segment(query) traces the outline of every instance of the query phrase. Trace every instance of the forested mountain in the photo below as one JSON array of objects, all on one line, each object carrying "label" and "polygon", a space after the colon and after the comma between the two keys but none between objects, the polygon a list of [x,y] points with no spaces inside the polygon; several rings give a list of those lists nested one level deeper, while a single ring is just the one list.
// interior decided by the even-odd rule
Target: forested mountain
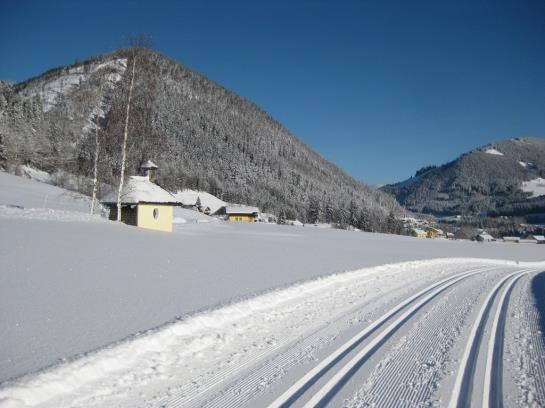
[{"label": "forested mountain", "polygon": [[35,78],[16,84],[0,83],[0,166],[14,173],[21,163],[54,173],[77,175],[82,180],[78,190],[88,193],[89,185],[85,181],[92,176],[95,139],[95,124],[99,124],[99,137],[101,144],[99,180],[107,185],[116,185],[119,178],[121,148],[132,62],[136,58],[135,80],[129,124],[127,175],[135,174],[143,161],[151,159],[159,165],[158,183],[171,190],[189,188],[206,190],[226,201],[257,205],[264,211],[288,218],[298,218],[308,222],[323,221],[357,225],[365,229],[384,230],[389,213],[399,214],[404,211],[390,195],[361,184],[321,157],[254,104],[163,55],[143,48],[130,48],[51,70]]},{"label": "forested mountain", "polygon": [[[545,139],[535,138],[518,138],[499,141],[464,154],[452,162],[439,166],[428,166],[416,172],[415,176],[400,183],[383,186],[381,189],[394,195],[400,203],[410,210],[438,215],[451,215],[455,214],[472,215],[486,213],[490,215],[524,215],[532,213],[545,213],[545,196],[540,195],[539,187],[544,181],[538,180],[545,178]],[[532,189],[536,190],[533,194]]]}]

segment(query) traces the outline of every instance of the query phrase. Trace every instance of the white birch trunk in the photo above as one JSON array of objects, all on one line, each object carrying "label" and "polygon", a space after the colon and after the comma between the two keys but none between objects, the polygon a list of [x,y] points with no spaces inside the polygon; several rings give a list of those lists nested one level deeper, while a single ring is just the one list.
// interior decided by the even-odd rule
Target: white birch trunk
[{"label": "white birch trunk", "polygon": [[100,103],[102,99],[102,85],[99,91],[100,96],[96,111],[97,115],[95,123],[95,147],[94,162],[93,185],[91,207],[90,211],[91,215],[94,214],[97,197],[98,183],[98,163],[100,151],[99,128],[99,121]]},{"label": "white birch trunk", "polygon": [[123,187],[124,181],[124,177],[126,157],[126,147],[128,136],[128,128],[129,122],[130,106],[134,81],[135,65],[136,59],[136,55],[134,55],[133,58],[132,72],[127,105],[127,109],[125,122],[124,133],[124,137],[122,147],[122,155],[121,170],[117,201],[117,221],[121,221],[121,195]]}]

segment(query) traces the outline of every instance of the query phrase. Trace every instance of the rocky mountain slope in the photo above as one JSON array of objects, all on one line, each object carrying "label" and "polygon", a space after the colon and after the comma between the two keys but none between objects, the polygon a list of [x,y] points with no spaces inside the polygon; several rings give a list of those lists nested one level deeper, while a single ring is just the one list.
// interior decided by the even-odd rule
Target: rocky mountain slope
[{"label": "rocky mountain slope", "polygon": [[92,173],[95,123],[99,125],[101,145],[99,177],[104,184],[115,185],[119,177],[120,165],[120,150],[126,107],[132,60],[136,57],[136,74],[129,130],[127,174],[135,174],[142,160],[153,159],[159,166],[158,183],[172,190],[185,188],[204,189],[228,201],[257,205],[264,211],[312,222],[321,221],[356,224],[366,229],[383,230],[389,212],[400,213],[404,211],[390,195],[361,184],[316,153],[254,104],[163,55],[144,49],[124,49],[68,66],[57,68],[18,84],[0,83],[0,166],[14,173],[20,164],[59,174],[77,175],[82,180],[79,190],[85,192],[89,189],[87,180]]},{"label": "rocky mountain slope", "polygon": [[439,166],[429,166],[420,170],[411,178],[400,183],[383,186],[382,190],[393,194],[401,204],[413,211],[441,215],[464,214],[517,215],[545,212],[545,193],[540,186],[545,183],[545,139],[535,138],[517,138],[513,139],[498,141],[486,146],[481,147],[464,154],[452,162]]}]

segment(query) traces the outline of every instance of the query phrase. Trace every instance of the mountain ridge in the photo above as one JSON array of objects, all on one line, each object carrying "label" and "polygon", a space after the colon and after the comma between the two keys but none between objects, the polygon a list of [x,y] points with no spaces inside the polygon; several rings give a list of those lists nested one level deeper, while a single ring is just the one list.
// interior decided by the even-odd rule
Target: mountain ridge
[{"label": "mountain ridge", "polygon": [[389,213],[403,214],[404,210],[388,195],[364,185],[321,156],[255,104],[165,56],[147,49],[122,49],[69,65],[50,69],[43,74],[15,84],[7,84],[0,87],[0,165],[11,171],[19,164],[28,164],[50,172],[61,170],[72,174],[89,175],[91,171],[95,122],[100,126],[102,154],[99,168],[101,181],[114,185],[119,177],[119,157],[128,83],[127,66],[135,55],[137,59],[134,94],[131,109],[127,175],[136,174],[140,163],[151,157],[160,166],[158,180],[164,186],[172,190],[187,188],[204,189],[226,200],[258,205],[261,209],[288,218],[299,218],[309,222],[333,222],[341,224],[362,224],[366,229],[381,230]]},{"label": "mountain ridge", "polygon": [[411,211],[440,215],[468,214],[475,215],[486,213],[490,215],[519,215],[527,210],[533,212],[545,210],[545,197],[531,198],[528,192],[523,191],[523,183],[545,177],[545,139],[534,137],[523,137],[496,141],[461,154],[458,158],[439,166],[427,166],[417,171],[414,176],[401,182],[383,186],[381,190],[390,193],[404,206]]}]

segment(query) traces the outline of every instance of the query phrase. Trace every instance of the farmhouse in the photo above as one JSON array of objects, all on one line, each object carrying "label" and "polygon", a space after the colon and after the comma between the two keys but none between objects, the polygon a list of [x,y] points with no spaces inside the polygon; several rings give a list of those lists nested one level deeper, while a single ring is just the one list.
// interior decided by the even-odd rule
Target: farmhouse
[{"label": "farmhouse", "polygon": [[427,236],[427,235],[426,231],[421,229],[415,228],[414,227],[411,231],[411,236],[419,238],[426,238]]},{"label": "farmhouse", "polygon": [[431,227],[428,227],[426,230],[426,234],[427,238],[437,238],[444,235],[444,232],[440,229],[435,228]]},{"label": "farmhouse", "polygon": [[[137,226],[143,228],[169,232],[172,232],[173,210],[173,206],[178,205],[174,196],[150,180],[150,176],[154,177],[157,166],[154,168],[147,168],[141,167],[147,172],[146,176],[131,176],[125,181],[121,195],[121,221],[129,225]],[[117,220],[117,193],[110,193],[101,202],[110,209],[110,220]],[[154,164],[148,160],[148,163]]]},{"label": "farmhouse", "polygon": [[526,238],[529,240],[535,241],[536,243],[541,244],[545,244],[545,236],[543,235],[530,235]]},{"label": "farmhouse", "polygon": [[481,233],[482,234],[477,235],[476,240],[480,242],[491,242],[496,240],[489,234],[485,232]]},{"label": "farmhouse", "polygon": [[205,191],[199,191],[186,189],[177,192],[174,195],[177,201],[185,208],[196,209],[208,215],[213,215],[220,209],[226,206],[226,203],[217,197]]},{"label": "farmhouse", "polygon": [[231,221],[246,222],[257,222],[259,215],[259,209],[256,207],[236,205],[225,206],[225,213],[227,216],[227,220]]}]

